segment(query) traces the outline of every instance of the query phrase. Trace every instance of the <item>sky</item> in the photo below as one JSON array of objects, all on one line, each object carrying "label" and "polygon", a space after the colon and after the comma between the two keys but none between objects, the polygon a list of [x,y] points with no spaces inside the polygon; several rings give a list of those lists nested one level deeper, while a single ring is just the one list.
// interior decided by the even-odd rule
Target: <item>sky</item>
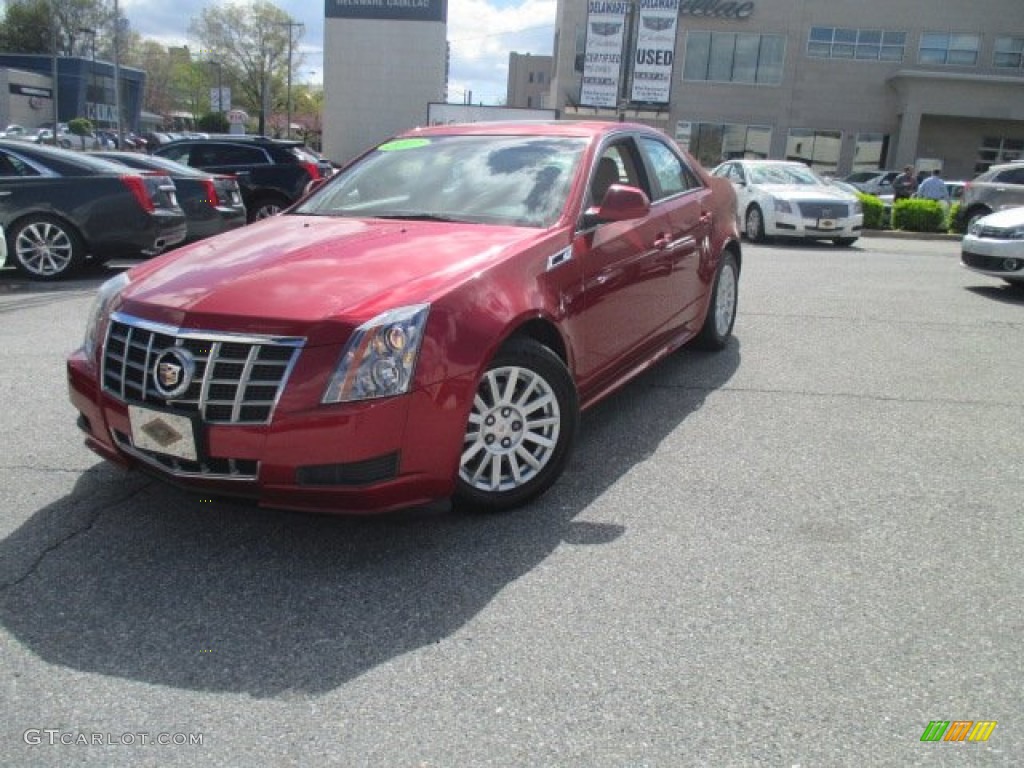
[{"label": "sky", "polygon": [[[556,0],[448,0],[448,39],[451,45],[449,101],[462,103],[466,92],[471,90],[473,103],[491,105],[504,102],[507,88],[508,56],[510,52],[551,55],[553,46]],[[154,39],[165,45],[198,47],[197,41],[189,41],[188,28],[191,20],[210,4],[210,0],[120,0],[120,6],[134,30],[145,38]],[[305,59],[292,76],[295,82],[322,83],[323,57],[324,2],[313,0],[270,0],[279,8],[304,25],[301,43],[298,48]]]}]

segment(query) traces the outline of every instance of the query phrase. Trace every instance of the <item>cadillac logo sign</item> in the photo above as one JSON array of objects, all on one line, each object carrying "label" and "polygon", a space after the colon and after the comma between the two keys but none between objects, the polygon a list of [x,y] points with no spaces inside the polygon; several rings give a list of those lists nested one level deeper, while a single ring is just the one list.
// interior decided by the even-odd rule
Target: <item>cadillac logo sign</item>
[{"label": "cadillac logo sign", "polygon": [[152,369],[154,387],[159,395],[168,400],[180,397],[187,391],[193,380],[195,369],[195,360],[186,348],[178,347],[172,347],[164,350],[158,354]]}]

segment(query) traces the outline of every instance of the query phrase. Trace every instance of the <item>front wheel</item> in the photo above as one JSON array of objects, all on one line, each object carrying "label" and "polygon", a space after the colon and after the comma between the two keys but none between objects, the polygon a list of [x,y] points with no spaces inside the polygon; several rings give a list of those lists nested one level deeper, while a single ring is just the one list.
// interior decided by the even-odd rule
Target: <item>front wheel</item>
[{"label": "front wheel", "polygon": [[498,353],[480,380],[466,426],[454,500],[456,507],[477,511],[503,511],[522,505],[547,490],[562,473],[574,443],[579,418],[576,388],[566,366],[550,349],[531,339],[510,340]]},{"label": "front wheel", "polygon": [[765,229],[763,213],[759,206],[753,205],[747,210],[745,224],[745,233],[750,242],[759,243],[765,241]]},{"label": "front wheel", "polygon": [[734,254],[726,250],[721,257],[703,325],[695,340],[695,345],[705,349],[719,350],[725,347],[732,332],[737,312],[738,298],[738,265]]}]

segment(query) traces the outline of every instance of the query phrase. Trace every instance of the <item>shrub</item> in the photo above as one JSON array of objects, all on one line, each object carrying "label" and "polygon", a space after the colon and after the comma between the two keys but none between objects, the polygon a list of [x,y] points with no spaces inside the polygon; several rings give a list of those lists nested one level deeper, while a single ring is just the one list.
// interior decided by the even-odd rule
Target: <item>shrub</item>
[{"label": "shrub", "polygon": [[946,208],[938,202],[933,200],[912,198],[894,201],[892,216],[894,229],[918,232],[940,232],[944,231],[946,219]]},{"label": "shrub", "polygon": [[961,205],[959,202],[952,205],[950,210],[948,224],[948,230],[953,233],[964,234],[966,231],[966,221],[961,219]]},{"label": "shrub", "polygon": [[861,203],[863,212],[864,220],[863,227],[866,229],[882,229],[886,227],[884,205],[880,199],[876,196],[864,193],[858,193],[857,196]]},{"label": "shrub", "polygon": [[197,128],[201,131],[211,133],[228,133],[230,129],[230,125],[225,114],[210,112],[201,116],[197,122]]}]

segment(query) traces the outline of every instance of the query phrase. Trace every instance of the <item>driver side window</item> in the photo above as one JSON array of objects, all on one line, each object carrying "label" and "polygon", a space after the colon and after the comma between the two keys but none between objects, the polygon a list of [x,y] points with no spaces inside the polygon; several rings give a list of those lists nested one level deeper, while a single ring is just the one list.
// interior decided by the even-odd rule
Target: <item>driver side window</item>
[{"label": "driver side window", "polygon": [[638,171],[632,146],[629,142],[622,141],[608,146],[603,151],[593,171],[590,182],[588,207],[600,205],[609,187],[613,184],[624,184],[642,189],[650,196],[649,190],[647,190]]}]

